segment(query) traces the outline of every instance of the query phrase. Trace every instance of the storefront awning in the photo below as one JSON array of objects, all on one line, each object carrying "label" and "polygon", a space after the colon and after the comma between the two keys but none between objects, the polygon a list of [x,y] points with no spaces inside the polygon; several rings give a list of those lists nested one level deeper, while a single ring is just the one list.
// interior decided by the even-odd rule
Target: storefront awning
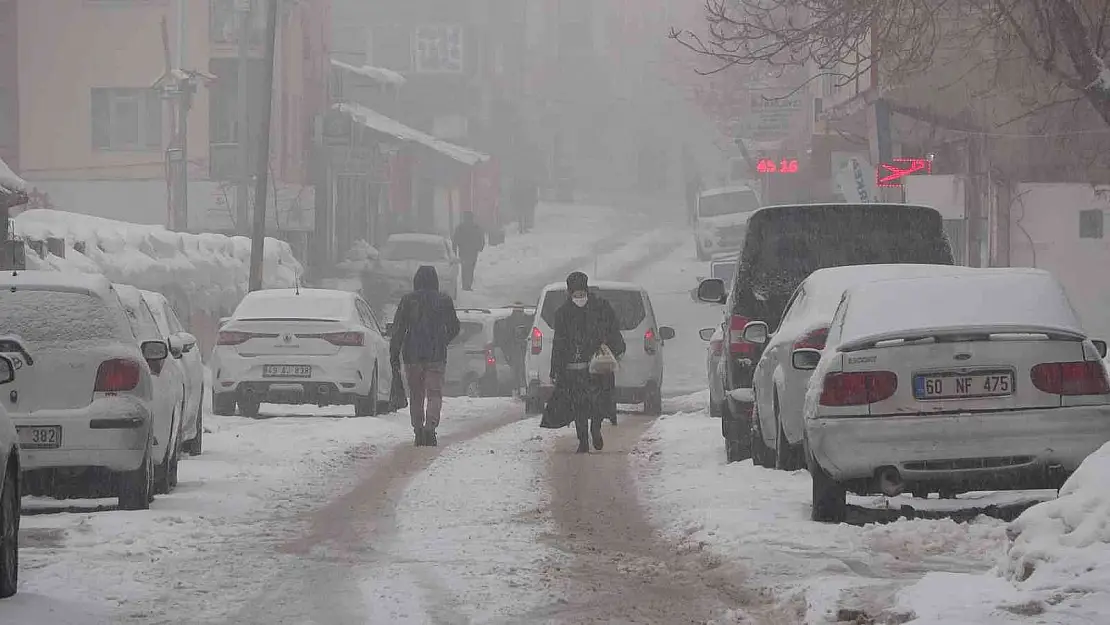
[{"label": "storefront awning", "polygon": [[431,149],[460,163],[470,166],[489,160],[489,155],[439,139],[419,130],[415,129],[364,106],[352,103],[342,103],[335,105],[335,109],[352,117],[354,121],[374,131],[391,136],[401,141],[415,143]]}]

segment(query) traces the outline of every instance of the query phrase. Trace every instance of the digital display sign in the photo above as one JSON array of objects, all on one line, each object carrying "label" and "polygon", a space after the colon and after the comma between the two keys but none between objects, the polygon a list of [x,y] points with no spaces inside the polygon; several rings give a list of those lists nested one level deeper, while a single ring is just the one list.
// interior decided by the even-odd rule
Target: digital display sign
[{"label": "digital display sign", "polygon": [[779,173],[787,174],[798,173],[799,169],[799,161],[796,159],[784,159],[778,160],[766,158],[759,160],[757,164],[757,171],[762,174]]}]

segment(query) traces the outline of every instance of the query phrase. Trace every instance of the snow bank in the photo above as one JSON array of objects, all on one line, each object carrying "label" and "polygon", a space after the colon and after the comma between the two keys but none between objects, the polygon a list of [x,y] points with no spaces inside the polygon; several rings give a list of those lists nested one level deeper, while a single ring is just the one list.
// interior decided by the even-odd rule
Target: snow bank
[{"label": "snow bank", "polygon": [[[210,233],[194,234],[171,232],[159,226],[139,225],[69,212],[39,209],[24,212],[13,220],[15,235],[35,241],[58,237],[66,242],[65,259],[46,252],[44,259],[32,253],[28,255],[28,269],[103,273],[109,280],[171,295],[178,289],[191,306],[210,312],[233,309],[248,290],[250,239]],[[286,242],[267,237],[264,248],[264,286],[268,288],[292,287],[303,270]],[[85,252],[76,251],[82,245]]]},{"label": "snow bank", "polygon": [[15,174],[1,158],[0,160],[0,186],[12,191],[25,191],[27,186],[25,181]]}]

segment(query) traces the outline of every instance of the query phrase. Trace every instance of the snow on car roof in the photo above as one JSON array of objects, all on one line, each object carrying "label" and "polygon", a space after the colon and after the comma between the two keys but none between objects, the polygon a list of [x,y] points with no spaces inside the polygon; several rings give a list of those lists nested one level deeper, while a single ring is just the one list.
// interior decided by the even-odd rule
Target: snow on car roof
[{"label": "snow on car roof", "polygon": [[886,280],[860,285],[849,289],[846,315],[843,324],[839,343],[841,349],[879,340],[904,336],[906,332],[1011,328],[1015,331],[1053,331],[1082,337],[1086,334],[1060,283],[1049,272],[1033,269],[996,268],[971,270],[967,274]]},{"label": "snow on car roof", "polygon": [[20,271],[16,272],[0,272],[0,285],[7,287],[20,287],[26,289],[80,292],[105,296],[111,291],[112,285],[103,275],[72,272],[38,271]]},{"label": "snow on car roof", "polygon": [[[589,287],[592,289],[597,289],[615,291],[630,291],[643,292],[644,290],[642,286],[638,284],[626,282],[608,281],[589,281]],[[544,288],[544,293],[554,290],[566,290],[566,281],[553,282]]]},{"label": "snow on car roof", "polygon": [[446,239],[445,237],[437,234],[415,233],[392,234],[387,240],[387,242],[412,242],[435,243],[442,244]]},{"label": "snow on car roof", "polygon": [[755,192],[752,187],[745,185],[733,185],[731,186],[721,187],[704,190],[698,195],[701,197],[707,197],[735,193],[742,193]]},{"label": "snow on car roof", "polygon": [[348,317],[354,304],[354,294],[348,291],[325,289],[269,289],[253,292],[247,295],[233,314],[233,318],[239,320],[278,319],[304,319],[341,320]]}]

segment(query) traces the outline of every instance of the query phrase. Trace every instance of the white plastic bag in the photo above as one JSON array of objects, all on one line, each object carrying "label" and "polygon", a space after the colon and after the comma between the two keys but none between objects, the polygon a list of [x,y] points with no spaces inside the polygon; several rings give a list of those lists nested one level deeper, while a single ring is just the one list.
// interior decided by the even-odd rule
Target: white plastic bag
[{"label": "white plastic bag", "polygon": [[615,373],[618,366],[618,360],[607,345],[602,344],[598,351],[591,359],[589,365],[589,370],[591,374],[601,375]]}]

